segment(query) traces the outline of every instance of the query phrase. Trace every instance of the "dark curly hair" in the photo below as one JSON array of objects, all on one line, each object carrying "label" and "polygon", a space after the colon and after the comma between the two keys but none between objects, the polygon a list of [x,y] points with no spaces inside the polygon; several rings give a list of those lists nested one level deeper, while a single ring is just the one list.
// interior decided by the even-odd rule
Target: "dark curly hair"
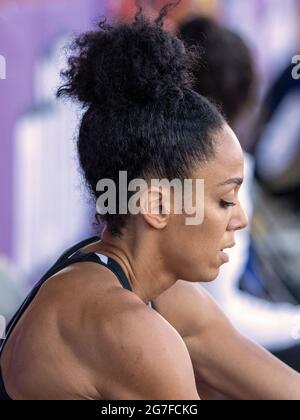
[{"label": "dark curly hair", "polygon": [[[224,120],[216,108],[191,89],[191,76],[190,69],[195,58],[196,52],[187,50],[179,39],[163,29],[163,21],[169,8],[177,4],[177,2],[164,7],[156,20],[152,22],[144,16],[140,7],[133,21],[125,23],[107,24],[105,19],[101,20],[98,31],[83,34],[74,43],[75,54],[69,58],[69,68],[61,73],[67,82],[58,90],[58,96],[66,96],[79,100],[86,109],[81,122],[78,143],[78,150],[81,167],[92,195],[97,199],[96,185],[100,179],[108,178],[114,180],[118,187],[119,171],[127,171],[128,181],[138,178],[146,179],[153,178],[182,179],[190,176],[194,167],[214,157],[214,134],[224,126]],[[108,214],[100,218],[105,221],[111,234],[121,235],[129,216],[121,214]]]},{"label": "dark curly hair", "polygon": [[187,47],[196,46],[201,52],[201,60],[194,61],[193,70],[194,78],[193,89],[202,95],[208,98],[218,106],[230,124],[234,123],[242,111],[256,99],[256,76],[251,51],[239,35],[223,27],[213,20],[205,17],[197,17],[182,23],[178,30],[178,36],[184,42]]}]

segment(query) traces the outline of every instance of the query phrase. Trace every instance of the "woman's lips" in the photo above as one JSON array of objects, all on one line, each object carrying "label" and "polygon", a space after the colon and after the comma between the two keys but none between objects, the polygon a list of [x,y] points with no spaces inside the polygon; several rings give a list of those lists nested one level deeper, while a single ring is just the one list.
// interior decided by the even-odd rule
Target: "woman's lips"
[{"label": "woman's lips", "polygon": [[234,242],[232,242],[232,243],[221,249],[220,253],[220,257],[222,261],[223,264],[228,263],[230,260],[230,258],[228,254],[224,252],[225,249],[229,249],[235,247],[236,243]]},{"label": "woman's lips", "polygon": [[223,263],[224,264],[229,262],[230,258],[228,254],[223,251],[220,251],[220,256]]}]

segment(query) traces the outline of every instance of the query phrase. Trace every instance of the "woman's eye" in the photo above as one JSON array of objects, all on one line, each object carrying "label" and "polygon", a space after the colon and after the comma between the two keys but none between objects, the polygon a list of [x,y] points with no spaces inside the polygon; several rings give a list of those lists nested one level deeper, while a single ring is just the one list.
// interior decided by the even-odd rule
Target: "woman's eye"
[{"label": "woman's eye", "polygon": [[238,204],[234,202],[229,202],[222,199],[221,201],[220,199],[220,203],[221,207],[227,209],[225,208],[234,207]]}]

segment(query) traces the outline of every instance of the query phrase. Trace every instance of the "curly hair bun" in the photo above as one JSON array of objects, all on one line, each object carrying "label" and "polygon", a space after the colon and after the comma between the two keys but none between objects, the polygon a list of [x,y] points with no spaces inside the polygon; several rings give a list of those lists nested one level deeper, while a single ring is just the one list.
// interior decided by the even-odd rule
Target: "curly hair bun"
[{"label": "curly hair bun", "polygon": [[58,96],[69,96],[78,100],[85,105],[94,106],[136,103],[143,105],[153,101],[176,100],[182,96],[182,89],[191,87],[190,56],[181,41],[163,29],[160,18],[152,22],[139,11],[132,23],[119,23],[113,26],[108,25],[105,20],[100,21],[98,31],[85,33],[75,41],[73,48],[77,53],[69,59],[69,68],[61,73],[67,82],[58,90]]}]

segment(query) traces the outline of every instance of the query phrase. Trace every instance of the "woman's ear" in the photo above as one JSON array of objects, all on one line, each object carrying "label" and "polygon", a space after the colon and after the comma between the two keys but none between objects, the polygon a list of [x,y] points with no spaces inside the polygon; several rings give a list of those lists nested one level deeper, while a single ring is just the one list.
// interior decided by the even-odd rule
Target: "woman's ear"
[{"label": "woman's ear", "polygon": [[141,199],[143,210],[143,215],[146,222],[151,226],[156,229],[163,229],[167,226],[170,216],[170,201],[163,192],[162,188],[150,186],[147,190],[143,195]]}]

